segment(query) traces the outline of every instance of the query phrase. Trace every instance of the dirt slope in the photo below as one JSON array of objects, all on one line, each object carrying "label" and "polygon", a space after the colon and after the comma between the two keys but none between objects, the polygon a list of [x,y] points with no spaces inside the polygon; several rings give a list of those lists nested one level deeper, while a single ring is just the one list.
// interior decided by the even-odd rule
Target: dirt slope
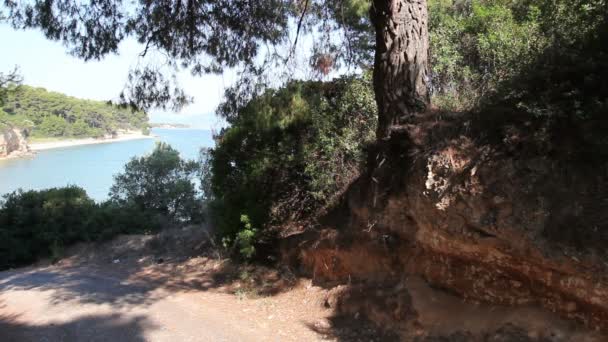
[{"label": "dirt slope", "polygon": [[[370,171],[351,186],[338,207],[303,229],[285,234],[283,257],[288,264],[297,265],[320,286],[346,286],[336,297],[337,308],[345,312],[362,311],[378,323],[404,332],[404,337],[419,329],[421,338],[432,338],[437,333],[448,334],[450,322],[461,322],[462,327],[453,333],[467,340],[492,340],[493,332],[508,331],[514,336],[521,334],[528,337],[520,339],[513,337],[505,340],[543,341],[608,340],[593,334],[594,330],[608,331],[608,234],[608,166],[605,151],[597,149],[598,137],[590,136],[588,127],[561,127],[554,123],[513,118],[497,126],[479,127],[481,120],[458,116],[451,118],[429,115],[396,130],[391,139],[380,143],[370,154]],[[409,281],[413,278],[422,279],[429,286],[454,295],[471,304],[481,303],[505,312],[498,320],[482,310],[472,326],[458,319],[473,311],[465,308],[450,310],[424,310],[416,306],[422,297]],[[424,320],[437,315],[444,323]],[[553,312],[567,321],[555,320]],[[528,309],[541,310],[532,315]],[[492,118],[492,123],[506,119]]]}]

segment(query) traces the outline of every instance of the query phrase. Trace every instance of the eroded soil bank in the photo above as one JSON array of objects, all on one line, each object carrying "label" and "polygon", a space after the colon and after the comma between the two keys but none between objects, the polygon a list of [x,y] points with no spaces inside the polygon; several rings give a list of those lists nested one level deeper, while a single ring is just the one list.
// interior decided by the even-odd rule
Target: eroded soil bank
[{"label": "eroded soil bank", "polygon": [[[561,123],[511,118],[489,129],[481,118],[430,114],[397,128],[390,140],[381,143],[370,154],[370,171],[355,182],[344,195],[340,205],[315,222],[302,224],[284,234],[282,254],[285,261],[297,266],[317,283],[329,287],[340,285],[335,301],[339,310],[364,313],[378,324],[401,331],[404,338],[431,338],[438,334],[447,338],[452,334],[464,336],[462,340],[538,341],[605,340],[591,333],[608,331],[608,219],[608,160],[601,137],[593,134],[606,126],[605,122],[592,122],[579,127]],[[500,320],[488,312],[471,327],[461,319],[470,308],[451,311],[437,304],[436,310],[421,309],[416,303],[423,299],[416,286],[420,281],[441,292],[455,296],[472,305],[489,305],[502,312],[510,310],[514,315]],[[491,339],[492,334],[502,332],[513,335],[506,339]],[[425,317],[434,315],[445,319],[425,321]],[[515,314],[521,310],[534,310],[536,314]],[[445,330],[455,322],[461,322],[461,327]],[[548,317],[555,314],[565,321]]]}]

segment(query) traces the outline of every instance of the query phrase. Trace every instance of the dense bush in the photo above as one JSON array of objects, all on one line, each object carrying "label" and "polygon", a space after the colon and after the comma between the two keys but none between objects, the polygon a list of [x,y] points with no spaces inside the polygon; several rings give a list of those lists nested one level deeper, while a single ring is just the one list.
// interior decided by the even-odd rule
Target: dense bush
[{"label": "dense bush", "polygon": [[[239,109],[231,123],[217,138],[217,146],[206,155],[209,167],[203,174],[209,178],[202,183],[213,196],[211,207],[217,227],[222,235],[235,239],[244,226],[259,227],[257,235],[262,237],[267,226],[300,218],[327,204],[353,179],[358,175],[364,156],[364,146],[374,140],[377,114],[370,78],[367,74],[363,77],[344,77],[327,83],[294,81],[279,90],[269,90]],[[242,217],[247,217],[247,223],[242,223]]]},{"label": "dense bush", "polygon": [[83,189],[75,187],[52,189],[40,191],[14,192],[5,196],[0,211],[0,269],[12,266],[33,262],[40,256],[56,255],[61,247],[75,242],[92,238],[94,233],[88,230],[87,220],[95,210],[96,206]]},{"label": "dense bush", "polygon": [[500,82],[519,74],[525,66],[531,64],[535,58],[546,47],[548,38],[541,32],[540,9],[534,4],[526,4],[522,1],[486,0],[457,1],[451,0],[432,0],[429,5],[433,79],[434,103],[441,108],[455,110],[472,108],[485,95],[494,90]]},{"label": "dense bush", "polygon": [[[430,0],[429,5],[430,17],[433,99],[434,105],[443,109],[460,110],[473,108],[481,101],[490,98],[494,101],[508,98],[533,114],[553,115],[565,112],[596,113],[605,96],[606,83],[602,79],[606,72],[606,0]],[[597,95],[590,98],[584,93],[590,90]],[[566,111],[563,102],[568,102]]]},{"label": "dense bush", "polygon": [[[549,40],[549,44],[530,64],[526,65],[520,73],[507,82],[503,82],[495,95],[488,98],[486,102],[491,105],[499,104],[513,106],[537,117],[564,118],[571,120],[605,119],[608,112],[608,47],[608,0],[545,0],[540,2],[539,7],[543,14],[541,24],[542,30]],[[605,129],[597,132],[606,147]]]},{"label": "dense bush", "polygon": [[72,244],[83,241],[96,241],[109,239],[119,234],[150,233],[158,230],[166,223],[178,224],[200,220],[201,214],[199,194],[192,179],[198,167],[196,163],[181,160],[178,153],[166,144],[159,144],[150,156],[134,159],[126,165],[124,173],[118,175],[111,192],[112,199],[101,203],[96,203],[88,197],[83,189],[73,186],[36,191],[17,191],[6,195],[0,203],[0,270],[10,267],[20,266],[33,262],[42,257],[59,258],[63,249]]},{"label": "dense bush", "polygon": [[42,257],[60,258],[63,248],[77,242],[105,240],[122,233],[144,233],[157,230],[160,226],[158,220],[151,212],[147,212],[133,206],[116,204],[110,201],[98,204],[88,197],[85,191],[78,187],[70,186],[63,188],[56,188],[38,191],[17,191],[6,195],[0,206],[0,269],[28,264]]}]

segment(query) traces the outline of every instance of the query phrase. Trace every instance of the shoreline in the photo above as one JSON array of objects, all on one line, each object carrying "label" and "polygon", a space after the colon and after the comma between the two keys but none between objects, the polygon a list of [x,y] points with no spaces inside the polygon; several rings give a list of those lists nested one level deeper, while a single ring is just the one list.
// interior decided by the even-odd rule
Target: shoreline
[{"label": "shoreline", "polygon": [[33,152],[59,148],[73,147],[77,146],[99,144],[110,143],[134,140],[145,139],[152,139],[155,137],[152,135],[145,135],[141,133],[129,133],[125,134],[120,134],[115,138],[103,138],[99,139],[95,138],[71,139],[49,142],[32,143],[28,144],[29,150]]}]

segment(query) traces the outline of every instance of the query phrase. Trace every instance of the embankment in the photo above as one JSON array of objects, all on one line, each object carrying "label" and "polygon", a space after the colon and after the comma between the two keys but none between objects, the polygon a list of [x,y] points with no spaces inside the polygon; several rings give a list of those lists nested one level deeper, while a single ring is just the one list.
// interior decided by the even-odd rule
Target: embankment
[{"label": "embankment", "polygon": [[473,303],[483,303],[505,307],[536,307],[579,323],[587,329],[608,331],[608,213],[608,164],[601,141],[590,134],[601,122],[586,123],[589,127],[561,127],[555,123],[512,120],[489,130],[477,121],[464,118],[445,119],[431,115],[396,130],[390,140],[381,143],[370,154],[370,171],[356,182],[344,195],[340,205],[306,229],[284,235],[283,259],[297,266],[321,285],[349,287],[334,300],[336,307],[347,313],[364,313],[383,326],[411,332],[421,328],[420,314],[412,304],[412,294],[407,280],[418,276],[431,286]]}]

